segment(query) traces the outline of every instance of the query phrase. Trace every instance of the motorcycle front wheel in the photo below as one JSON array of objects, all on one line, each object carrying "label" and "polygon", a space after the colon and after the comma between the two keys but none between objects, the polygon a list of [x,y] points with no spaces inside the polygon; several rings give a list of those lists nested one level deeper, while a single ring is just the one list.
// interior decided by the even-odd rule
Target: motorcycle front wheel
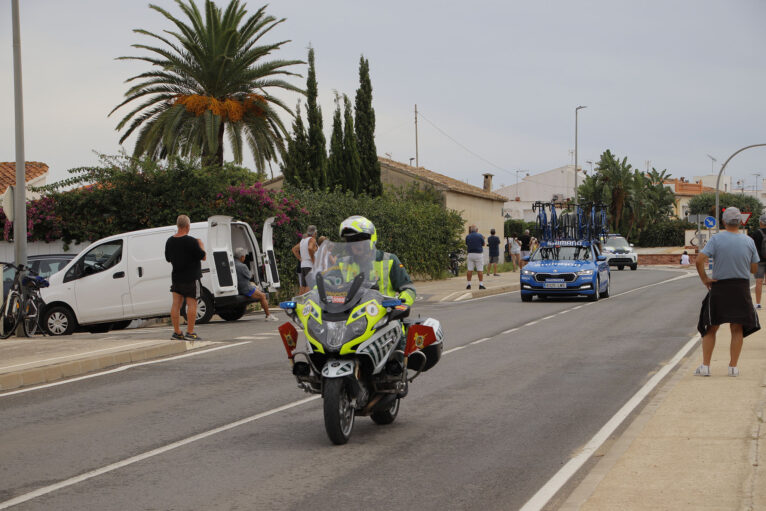
[{"label": "motorcycle front wheel", "polygon": [[324,387],[323,391],[324,399],[324,419],[327,435],[334,444],[339,445],[347,443],[351,435],[355,417],[355,411],[352,405],[352,401],[347,386],[342,378],[333,378],[324,380]]}]

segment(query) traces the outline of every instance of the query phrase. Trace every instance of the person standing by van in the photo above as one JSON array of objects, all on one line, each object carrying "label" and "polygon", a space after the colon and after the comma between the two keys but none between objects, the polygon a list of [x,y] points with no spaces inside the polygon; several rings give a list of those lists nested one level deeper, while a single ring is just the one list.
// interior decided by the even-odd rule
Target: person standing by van
[{"label": "person standing by van", "polygon": [[[201,290],[201,262],[207,258],[202,241],[189,235],[190,227],[190,218],[186,215],[178,215],[177,220],[177,233],[166,240],[165,251],[165,259],[172,264],[171,283],[172,302],[171,313],[171,319],[174,330],[170,340],[188,340],[197,341],[202,339],[194,331],[197,309],[197,303]],[[187,332],[183,333],[180,327],[180,309],[185,300],[186,304]]]},{"label": "person standing by van", "polygon": [[298,294],[303,294],[309,291],[307,280],[308,275],[314,267],[314,255],[318,248],[317,239],[317,229],[315,225],[309,225],[305,234],[302,240],[292,248],[293,254],[299,259],[301,271],[299,275],[299,290]]}]

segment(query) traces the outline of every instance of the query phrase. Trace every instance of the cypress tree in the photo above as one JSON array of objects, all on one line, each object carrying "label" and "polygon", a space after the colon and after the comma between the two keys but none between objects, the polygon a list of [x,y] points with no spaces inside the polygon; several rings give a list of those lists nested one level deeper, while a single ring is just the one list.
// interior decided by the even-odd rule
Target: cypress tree
[{"label": "cypress tree", "polygon": [[317,85],[314,54],[313,48],[309,48],[308,58],[309,64],[306,93],[307,97],[308,147],[308,165],[312,173],[312,181],[314,189],[323,189],[328,186],[327,173],[327,165],[326,142],[323,130],[323,123],[321,109],[317,102]]},{"label": "cypress tree", "polygon": [[281,168],[285,181],[290,184],[301,187],[310,186],[310,176],[307,164],[308,148],[308,140],[302,119],[300,107],[300,103],[297,104],[296,113],[292,128],[292,136],[288,136],[288,145],[286,154]]},{"label": "cypress tree", "polygon": [[361,190],[372,196],[379,196],[382,192],[382,185],[380,175],[380,167],[374,138],[375,130],[375,114],[372,104],[372,87],[369,72],[369,61],[361,55],[359,67],[359,87],[356,92],[355,101],[355,126],[358,149],[361,165]]},{"label": "cypress tree", "polygon": [[329,188],[333,190],[338,186],[345,188],[344,178],[345,174],[343,156],[343,134],[339,98],[336,92],[335,99],[336,106],[333,119],[333,128],[330,142],[329,155],[327,169],[327,183]]},{"label": "cypress tree", "polygon": [[344,115],[343,146],[346,181],[346,189],[350,190],[355,196],[364,191],[362,180],[362,162],[360,158],[357,142],[351,103],[348,96],[344,95]]}]

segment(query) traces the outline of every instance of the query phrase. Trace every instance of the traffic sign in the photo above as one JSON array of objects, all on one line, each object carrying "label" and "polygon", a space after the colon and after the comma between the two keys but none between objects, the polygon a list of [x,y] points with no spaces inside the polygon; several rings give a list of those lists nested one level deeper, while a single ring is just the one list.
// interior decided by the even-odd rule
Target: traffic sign
[{"label": "traffic sign", "polygon": [[709,229],[715,227],[716,225],[716,220],[713,216],[709,216],[705,218],[704,223],[705,227]]},{"label": "traffic sign", "polygon": [[741,220],[741,224],[744,225],[746,224],[752,214],[753,213],[742,213],[740,214]]},{"label": "traffic sign", "polygon": [[706,215],[700,214],[690,214],[687,216],[687,220],[692,223],[699,223],[703,221]]}]

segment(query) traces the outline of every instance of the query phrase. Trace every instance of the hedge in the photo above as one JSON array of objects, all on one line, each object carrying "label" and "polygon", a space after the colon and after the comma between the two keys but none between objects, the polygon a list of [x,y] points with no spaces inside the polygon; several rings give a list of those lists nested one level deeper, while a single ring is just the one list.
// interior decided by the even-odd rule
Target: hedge
[{"label": "hedge", "polygon": [[639,238],[638,245],[645,247],[684,246],[685,242],[685,230],[695,228],[695,226],[684,220],[673,219],[648,225],[641,233]]}]

